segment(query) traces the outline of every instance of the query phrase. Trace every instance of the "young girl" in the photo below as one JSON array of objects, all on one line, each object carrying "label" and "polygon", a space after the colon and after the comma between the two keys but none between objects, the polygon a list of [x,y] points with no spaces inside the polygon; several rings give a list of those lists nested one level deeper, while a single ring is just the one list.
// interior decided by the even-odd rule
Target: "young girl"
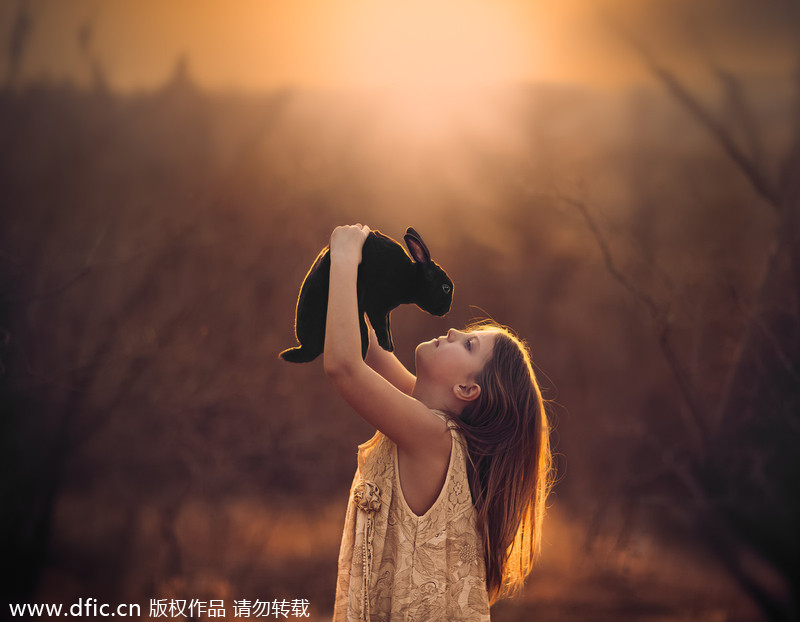
[{"label": "young girl", "polygon": [[539,549],[545,501],[551,482],[551,459],[547,416],[526,348],[509,330],[489,322],[471,326],[464,332],[451,329],[445,335],[418,345],[415,352],[416,378],[390,353],[379,347],[372,329],[366,362],[362,360],[356,293],[357,271],[369,227],[355,225],[335,228],[330,239],[331,268],[324,355],[324,371],[344,399],[379,432],[358,449],[358,467],[351,490],[339,559],[334,621],[357,620],[489,620],[489,604],[520,589]]}]

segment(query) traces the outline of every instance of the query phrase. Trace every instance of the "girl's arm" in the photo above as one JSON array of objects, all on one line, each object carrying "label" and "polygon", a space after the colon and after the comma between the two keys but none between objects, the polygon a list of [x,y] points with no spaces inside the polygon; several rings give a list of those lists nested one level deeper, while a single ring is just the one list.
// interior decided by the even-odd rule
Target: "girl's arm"
[{"label": "girl's arm", "polygon": [[421,402],[400,390],[366,364],[361,357],[361,344],[357,300],[357,272],[361,257],[361,249],[369,231],[367,226],[336,227],[331,237],[330,248],[331,266],[324,352],[324,370],[337,390],[359,415],[395,442],[405,453],[427,461],[441,461],[441,456],[449,456],[450,436],[444,421],[431,413],[430,409]]},{"label": "girl's arm", "polygon": [[370,325],[369,330],[369,347],[366,359],[366,363],[374,370],[390,382],[398,389],[407,395],[411,395],[416,382],[416,378],[397,358],[394,354],[383,349],[378,343],[375,331]]}]

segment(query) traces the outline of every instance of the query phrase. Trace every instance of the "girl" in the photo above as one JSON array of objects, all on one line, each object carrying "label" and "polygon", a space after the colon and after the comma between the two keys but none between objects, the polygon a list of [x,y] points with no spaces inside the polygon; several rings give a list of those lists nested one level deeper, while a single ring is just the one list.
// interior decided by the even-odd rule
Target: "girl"
[{"label": "girl", "polygon": [[522,586],[539,548],[545,500],[552,482],[548,421],[526,347],[509,330],[492,323],[473,325],[464,332],[450,329],[446,335],[418,345],[415,352],[416,377],[379,345],[371,328],[367,361],[362,360],[356,296],[357,272],[369,227],[358,225],[335,228],[330,239],[331,268],[324,355],[324,371],[344,399],[379,432],[358,449],[358,467],[351,491],[340,552],[334,620],[489,620],[489,605],[501,597],[511,595]]}]

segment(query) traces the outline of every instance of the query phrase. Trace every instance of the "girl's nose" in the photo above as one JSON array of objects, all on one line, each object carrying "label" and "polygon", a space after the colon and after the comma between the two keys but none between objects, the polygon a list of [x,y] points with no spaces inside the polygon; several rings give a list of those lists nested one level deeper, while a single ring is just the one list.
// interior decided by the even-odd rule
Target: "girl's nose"
[{"label": "girl's nose", "polygon": [[447,339],[450,340],[458,331],[452,328],[451,327],[447,332]]}]

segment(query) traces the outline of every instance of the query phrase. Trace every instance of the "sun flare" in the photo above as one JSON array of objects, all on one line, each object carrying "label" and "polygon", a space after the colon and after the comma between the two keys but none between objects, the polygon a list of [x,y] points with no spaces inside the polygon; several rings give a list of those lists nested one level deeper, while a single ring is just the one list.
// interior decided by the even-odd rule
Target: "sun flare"
[{"label": "sun flare", "polygon": [[386,103],[384,111],[397,131],[408,134],[410,138],[439,136],[464,123],[474,126],[483,122],[487,112],[483,96],[488,88],[506,85],[522,80],[529,63],[524,51],[529,48],[511,3],[484,0],[357,0],[346,4],[347,10],[339,13],[331,29],[337,33],[331,49],[336,49],[336,59],[331,59],[332,75],[338,83],[380,92]]},{"label": "sun flare", "polygon": [[345,79],[358,86],[404,89],[457,88],[500,84],[518,79],[524,71],[524,39],[507,4],[485,0],[370,0],[352,4],[350,10],[341,15],[337,30],[341,39],[338,43],[340,72]]}]

